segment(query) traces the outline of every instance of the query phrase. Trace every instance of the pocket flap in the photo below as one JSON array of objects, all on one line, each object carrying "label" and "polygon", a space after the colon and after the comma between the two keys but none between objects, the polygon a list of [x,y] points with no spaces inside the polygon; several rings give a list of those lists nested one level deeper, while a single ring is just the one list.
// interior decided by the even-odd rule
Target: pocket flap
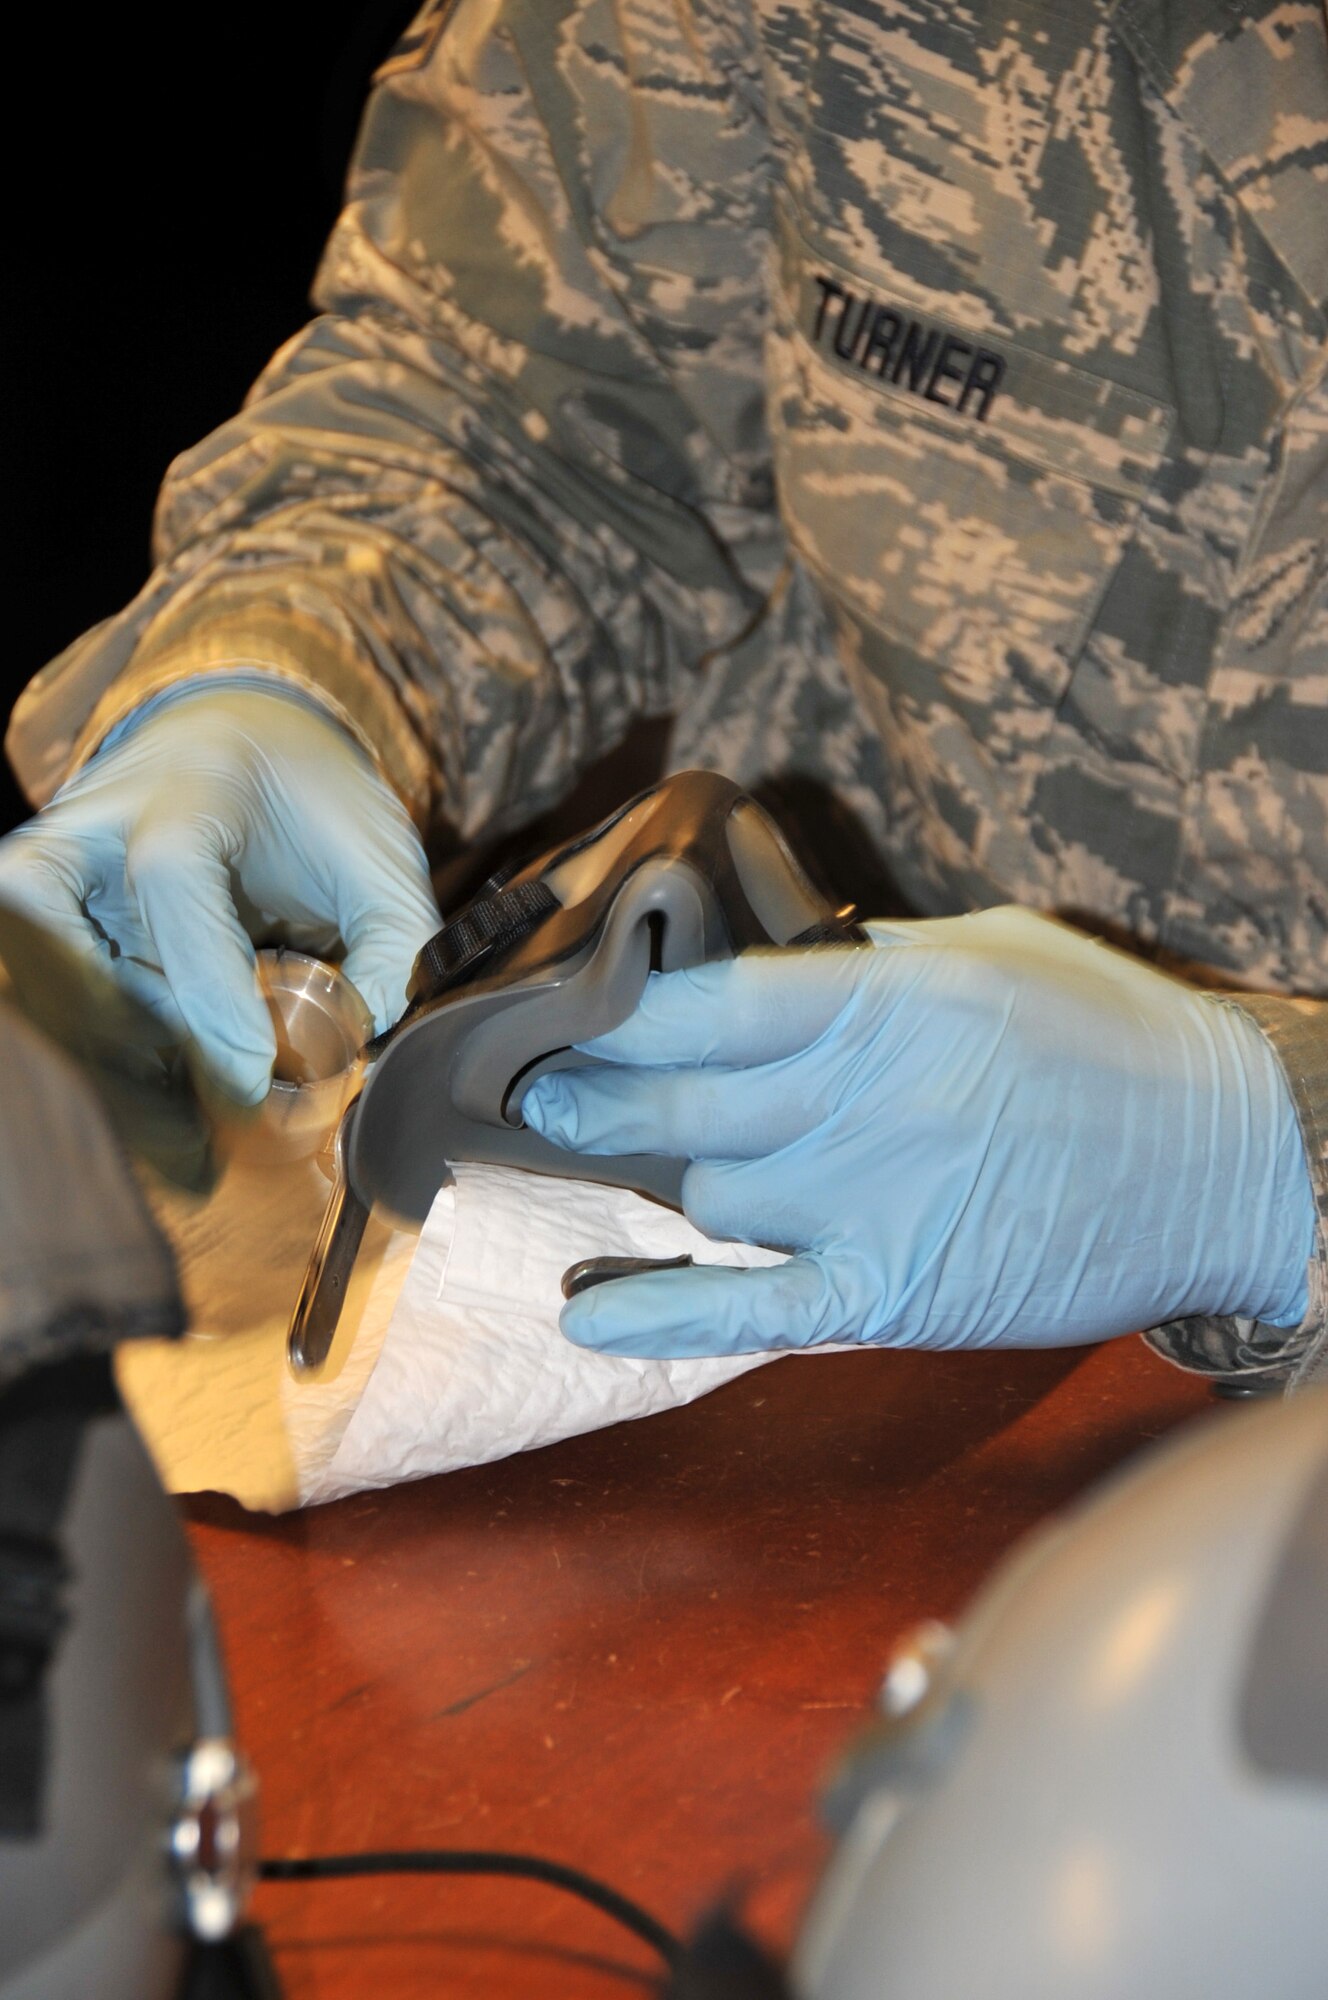
[{"label": "pocket flap", "polygon": [[1179,9],[1169,0],[1117,0],[1111,23],[1178,118],[1194,133],[1234,194],[1317,309],[1328,310],[1328,24],[1322,0],[1248,0],[1202,0]]}]

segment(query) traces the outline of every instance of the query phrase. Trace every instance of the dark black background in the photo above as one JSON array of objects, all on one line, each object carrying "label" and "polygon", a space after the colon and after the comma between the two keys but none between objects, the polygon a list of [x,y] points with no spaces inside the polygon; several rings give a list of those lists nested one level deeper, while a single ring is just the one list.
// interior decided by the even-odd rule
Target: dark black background
[{"label": "dark black background", "polygon": [[[0,657],[0,721],[33,673],[91,625],[122,607],[147,578],[152,505],[168,462],[232,413],[274,350],[309,318],[308,288],[336,211],[372,73],[414,17],[421,0],[324,0],[297,8],[285,0],[233,0],[219,9],[144,0],[137,9],[29,10],[7,34],[11,137],[0,209],[0,250],[10,279],[0,317],[7,396],[8,516]],[[760,791],[832,892],[882,912],[902,907],[862,830],[825,796],[791,781]],[[660,772],[668,724],[645,720],[523,842],[533,848],[586,826]],[[0,832],[27,811],[5,763],[0,759]],[[471,857],[480,873],[493,858]]]},{"label": "dark black background", "polygon": [[[30,9],[9,51],[9,120],[27,136],[10,144],[5,232],[12,260],[4,310],[10,516],[0,714],[35,670],[92,623],[118,609],[145,580],[153,499],[168,461],[231,413],[275,347],[308,318],[307,289],[335,210],[372,70],[411,19],[417,0],[327,0],[299,8],[280,0],[233,0],[224,7]],[[25,810],[6,766],[0,786],[0,828]]]}]

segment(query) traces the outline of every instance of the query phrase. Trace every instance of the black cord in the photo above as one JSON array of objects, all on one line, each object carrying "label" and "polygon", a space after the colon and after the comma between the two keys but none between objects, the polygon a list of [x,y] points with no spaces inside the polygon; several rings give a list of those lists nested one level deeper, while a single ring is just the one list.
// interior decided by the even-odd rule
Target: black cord
[{"label": "black cord", "polygon": [[385,1874],[481,1875],[514,1877],[538,1881],[583,1899],[644,1941],[672,1968],[682,1958],[682,1942],[644,1908],[582,1870],[536,1856],[499,1851],[427,1849],[373,1851],[351,1854],[263,1859],[258,1866],[260,1880],[279,1882],[312,1881]]}]

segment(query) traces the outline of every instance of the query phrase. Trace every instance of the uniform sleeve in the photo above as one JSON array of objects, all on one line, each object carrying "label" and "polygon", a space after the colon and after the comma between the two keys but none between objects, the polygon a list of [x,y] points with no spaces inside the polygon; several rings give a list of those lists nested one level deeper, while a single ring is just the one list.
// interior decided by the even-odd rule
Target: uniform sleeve
[{"label": "uniform sleeve", "polygon": [[1305,1319],[1295,1328],[1275,1327],[1252,1319],[1229,1316],[1185,1319],[1154,1330],[1145,1337],[1155,1350],[1186,1369],[1215,1376],[1246,1376],[1253,1385],[1292,1390],[1328,1380],[1328,1001],[1244,995],[1224,997],[1249,1015],[1271,1043],[1279,1059],[1294,1101],[1313,1187],[1317,1217]]},{"label": "uniform sleeve", "polygon": [[753,622],[780,562],[761,382],[768,188],[768,140],[740,7],[624,0],[612,7],[587,0],[433,0],[375,80],[343,209],[314,284],[318,316],[275,356],[236,417],[172,465],[157,504],[153,575],[130,607],[84,636],[38,676],[17,707],[8,746],[21,782],[40,804],[132,707],[176,679],[257,664],[316,694],[372,750],[421,823],[443,816],[462,835],[519,824],[553,800],[640,715],[675,707],[711,653]]}]

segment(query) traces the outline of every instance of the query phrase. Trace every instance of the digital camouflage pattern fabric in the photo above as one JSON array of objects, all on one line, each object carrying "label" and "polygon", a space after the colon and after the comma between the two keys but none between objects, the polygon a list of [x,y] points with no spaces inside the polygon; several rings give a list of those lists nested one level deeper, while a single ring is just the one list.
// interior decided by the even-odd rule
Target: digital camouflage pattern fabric
[{"label": "digital camouflage pattern fabric", "polygon": [[[314,688],[374,751],[422,821],[444,816],[464,837],[533,817],[638,715],[676,712],[673,760],[818,787],[859,822],[916,910],[939,914],[1013,898],[1109,928],[1224,985],[1313,999],[1328,994],[1328,35],[1323,0],[1001,0],[460,0],[428,6],[376,81],[340,222],[316,282],[317,317],[274,358],[240,415],[170,469],[156,524],[157,569],[136,603],[73,646],[32,686],[10,733],[19,774],[39,799],[146,693],[178,677],[254,661]],[[1170,1350],[1196,1365],[1304,1369],[1318,1344],[1328,1287],[1321,1261],[1300,1331],[1175,1329]],[[1293,1075],[1307,1136],[1328,1120],[1328,1023],[1273,1000],[1256,1010],[1266,1033],[1325,1050]],[[1310,1143],[1327,1214],[1328,1169]]]}]

